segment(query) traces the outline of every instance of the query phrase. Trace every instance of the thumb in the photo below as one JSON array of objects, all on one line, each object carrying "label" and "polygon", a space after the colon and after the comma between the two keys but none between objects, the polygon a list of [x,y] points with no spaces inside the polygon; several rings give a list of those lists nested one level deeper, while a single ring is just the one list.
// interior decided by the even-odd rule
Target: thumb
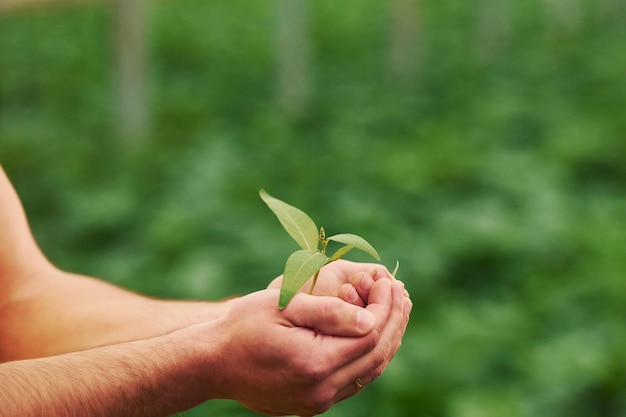
[{"label": "thumb", "polygon": [[336,297],[324,296],[314,296],[303,293],[298,293],[283,311],[284,317],[296,326],[311,328],[321,333],[334,336],[353,337],[364,336],[372,331],[376,323],[375,315],[365,309],[346,302]]}]

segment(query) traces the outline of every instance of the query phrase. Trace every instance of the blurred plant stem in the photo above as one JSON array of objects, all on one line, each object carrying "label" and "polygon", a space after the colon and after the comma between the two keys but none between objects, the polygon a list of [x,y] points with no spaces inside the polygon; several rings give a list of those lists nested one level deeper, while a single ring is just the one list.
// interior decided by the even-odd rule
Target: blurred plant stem
[{"label": "blurred plant stem", "polygon": [[288,113],[297,115],[303,113],[309,104],[312,87],[311,74],[311,49],[309,36],[307,4],[306,0],[278,0],[276,4],[276,43],[277,65],[277,95],[280,106]]},{"label": "blurred plant stem", "polygon": [[117,92],[117,123],[118,133],[122,140],[134,142],[142,141],[148,129],[149,123],[147,93],[147,31],[146,18],[147,2],[143,0],[116,0],[114,6],[115,10],[114,47],[116,71],[115,72]]}]

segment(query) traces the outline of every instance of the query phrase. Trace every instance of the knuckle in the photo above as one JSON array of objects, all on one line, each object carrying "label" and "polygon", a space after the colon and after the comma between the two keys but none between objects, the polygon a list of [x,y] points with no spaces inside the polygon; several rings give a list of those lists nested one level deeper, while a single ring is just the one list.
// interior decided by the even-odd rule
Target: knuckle
[{"label": "knuckle", "polygon": [[313,383],[319,383],[326,375],[326,367],[324,366],[319,365],[315,365],[310,367],[307,375],[309,380]]},{"label": "knuckle", "polygon": [[311,391],[310,397],[308,399],[306,404],[306,408],[311,415],[315,415],[322,414],[329,410],[334,403],[332,399],[334,394],[331,390],[321,387]]},{"label": "knuckle", "polygon": [[324,361],[318,361],[309,359],[302,361],[297,368],[302,379],[304,383],[309,384],[314,384],[318,383],[323,380],[327,373],[327,367],[324,365]]},{"label": "knuckle", "polygon": [[311,413],[312,415],[316,415],[323,414],[330,409],[333,404],[331,403],[333,402],[326,401],[328,402],[323,402],[317,403],[313,406],[311,408]]},{"label": "knuckle", "polygon": [[372,382],[373,381],[377,379],[381,376],[384,370],[384,366],[380,366],[376,368],[371,372],[370,377],[372,378]]},{"label": "knuckle", "polygon": [[386,357],[383,355],[379,355],[376,357],[375,364],[375,365],[377,368],[383,366],[386,362]]},{"label": "knuckle", "polygon": [[379,330],[378,329],[374,329],[368,336],[368,350],[372,350],[376,348],[378,345],[380,341],[381,335]]},{"label": "knuckle", "polygon": [[388,358],[386,352],[377,352],[373,359],[373,367],[376,368],[380,367],[387,362]]}]

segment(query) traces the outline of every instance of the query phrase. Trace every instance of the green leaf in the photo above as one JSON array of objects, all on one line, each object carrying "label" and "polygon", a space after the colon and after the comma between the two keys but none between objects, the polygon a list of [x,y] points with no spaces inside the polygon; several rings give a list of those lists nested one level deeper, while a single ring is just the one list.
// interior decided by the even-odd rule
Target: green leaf
[{"label": "green leaf", "polygon": [[375,258],[375,259],[380,260],[380,257],[376,250],[364,239],[358,235],[350,234],[338,234],[327,238],[330,240],[352,246],[357,249],[361,250],[369,254]]},{"label": "green leaf", "polygon": [[284,309],[306,281],[326,264],[328,257],[324,254],[320,252],[305,250],[300,250],[291,254],[286,263],[280,292],[279,303],[279,310]]},{"label": "green leaf", "polygon": [[304,212],[284,202],[269,195],[265,190],[261,189],[259,193],[263,200],[274,213],[285,229],[300,246],[303,250],[317,251],[318,243],[318,230],[313,220]]},{"label": "green leaf", "polygon": [[354,247],[350,245],[346,245],[337,250],[329,259],[329,262],[335,261],[341,258],[352,249],[354,248]]}]

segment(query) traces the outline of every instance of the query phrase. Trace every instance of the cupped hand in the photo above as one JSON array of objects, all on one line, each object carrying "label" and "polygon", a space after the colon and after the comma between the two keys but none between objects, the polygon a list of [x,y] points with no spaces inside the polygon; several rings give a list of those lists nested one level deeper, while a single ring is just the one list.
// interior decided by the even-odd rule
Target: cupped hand
[{"label": "cupped hand", "polygon": [[[338,297],[343,300],[362,307],[367,305],[370,290],[374,282],[382,278],[394,279],[390,272],[383,265],[372,263],[360,263],[343,260],[338,260],[327,265],[322,268],[313,291],[313,295]],[[280,288],[282,281],[282,275],[275,279],[269,284],[268,288]],[[312,283],[312,279],[309,279],[300,289],[301,292],[308,292]]]},{"label": "cupped hand", "polygon": [[303,293],[297,294],[283,311],[277,309],[278,289],[267,289],[230,301],[229,311],[221,321],[221,335],[218,339],[223,356],[218,385],[224,390],[222,397],[233,399],[256,412],[272,416],[285,415],[312,416],[324,412],[335,403],[356,393],[354,382],[358,377],[365,384],[377,378],[398,349],[410,313],[410,302],[404,297],[402,283],[381,278],[372,284],[367,308],[363,308],[345,302],[334,296],[313,296]]}]

